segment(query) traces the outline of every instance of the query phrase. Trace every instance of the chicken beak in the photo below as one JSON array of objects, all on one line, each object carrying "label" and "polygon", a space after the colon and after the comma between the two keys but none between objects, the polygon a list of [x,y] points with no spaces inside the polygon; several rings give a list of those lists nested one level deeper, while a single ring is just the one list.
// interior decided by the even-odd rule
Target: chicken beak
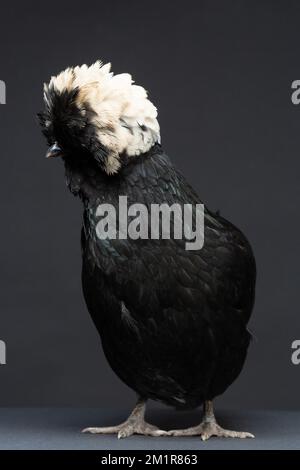
[{"label": "chicken beak", "polygon": [[63,155],[63,153],[61,147],[56,143],[50,147],[49,148],[46,154],[46,158],[59,157]]}]

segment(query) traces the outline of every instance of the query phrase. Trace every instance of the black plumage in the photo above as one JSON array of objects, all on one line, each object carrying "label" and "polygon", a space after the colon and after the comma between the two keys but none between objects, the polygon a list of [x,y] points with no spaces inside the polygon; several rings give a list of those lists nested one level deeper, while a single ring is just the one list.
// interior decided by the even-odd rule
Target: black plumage
[{"label": "black plumage", "polygon": [[46,112],[40,118],[50,144],[58,141],[64,152],[67,183],[73,193],[80,196],[84,207],[81,239],[82,253],[82,282],[85,301],[101,338],[105,356],[115,373],[144,400],[150,398],[181,409],[196,407],[223,393],[238,376],[243,366],[250,340],[247,324],[253,307],[256,275],[255,262],[250,245],[240,230],[218,214],[205,208],[204,247],[197,251],[185,250],[185,240],[117,239],[100,240],[96,234],[97,217],[96,210],[100,203],[110,203],[117,208],[119,195],[128,196],[128,204],[143,203],[150,210],[151,204],[196,204],[201,202],[197,194],[171,162],[158,142],[142,155],[130,159],[125,153],[119,157],[122,165],[117,174],[109,175],[103,170],[103,162],[108,154],[105,146],[95,140],[95,130],[89,119],[90,108],[82,124],[75,100],[77,90],[68,97],[65,91],[62,95],[53,86],[48,92],[49,97]]},{"label": "black plumage", "polygon": [[[100,200],[117,206],[119,194],[128,196],[128,203],[141,202],[150,208],[150,203],[200,203],[199,198],[185,180],[174,168],[158,144],[149,152],[124,168],[120,174],[112,177],[96,172],[91,176],[83,170],[80,191],[85,206],[82,239],[83,269],[82,273],[83,287],[86,303],[102,339],[103,348],[110,365],[120,378],[142,396],[160,400],[167,404],[179,407],[193,407],[224,392],[239,374],[245,358],[250,337],[246,327],[252,308],[254,296],[255,267],[252,253],[248,243],[238,229],[221,217],[206,211],[205,220],[205,240],[203,249],[195,252],[185,250],[184,240],[99,240],[94,232],[98,219],[94,214]],[[69,182],[72,189],[72,171]]]}]

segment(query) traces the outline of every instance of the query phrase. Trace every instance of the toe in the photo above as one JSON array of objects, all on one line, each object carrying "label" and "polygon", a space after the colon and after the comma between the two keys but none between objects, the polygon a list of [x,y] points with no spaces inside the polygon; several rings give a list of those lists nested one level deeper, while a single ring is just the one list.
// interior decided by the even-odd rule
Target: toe
[{"label": "toe", "polygon": [[216,437],[231,438],[238,438],[242,439],[247,438],[254,438],[254,435],[250,433],[246,432],[241,432],[224,429],[218,425],[214,424],[208,426],[206,425],[204,430],[201,434],[201,438],[203,442],[214,436]]},{"label": "toe", "polygon": [[95,434],[98,432],[99,428],[89,427],[84,429],[80,432],[84,433],[88,433]]},{"label": "toe", "polygon": [[201,428],[198,426],[195,427],[184,429],[171,430],[166,433],[167,436],[175,436],[179,437],[192,436],[200,435],[201,433]]},{"label": "toe", "polygon": [[187,435],[186,430],[171,430],[167,432],[167,435],[170,436],[178,436],[176,437]]},{"label": "toe", "polygon": [[117,434],[118,439],[122,439],[130,436],[134,434],[134,432],[132,428],[130,427],[125,427],[119,430],[118,435]]},{"label": "toe", "polygon": [[146,435],[148,435],[156,437],[165,436],[169,435],[168,434],[167,431],[162,430],[158,429],[154,430],[148,432],[150,433]]},{"label": "toe", "polygon": [[120,429],[120,427],[118,426],[113,426],[111,427],[89,427],[82,430],[82,433],[101,434],[117,434]]},{"label": "toe", "polygon": [[217,434],[217,436],[223,437],[236,438],[244,439],[247,438],[254,438],[254,435],[250,433],[246,432],[242,432],[226,430],[220,428],[220,430]]},{"label": "toe", "polygon": [[239,436],[236,437],[245,438],[255,438],[255,435],[251,433],[247,432],[238,432]]},{"label": "toe", "polygon": [[167,432],[165,431],[160,429],[152,424],[144,423],[144,424],[136,430],[137,434],[148,436],[158,437],[167,435]]}]

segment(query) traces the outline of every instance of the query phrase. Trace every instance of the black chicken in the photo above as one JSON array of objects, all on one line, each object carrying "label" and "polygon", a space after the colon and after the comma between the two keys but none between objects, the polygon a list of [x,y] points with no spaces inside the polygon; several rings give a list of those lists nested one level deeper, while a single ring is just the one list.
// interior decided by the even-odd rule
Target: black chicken
[{"label": "black chicken", "polygon": [[[144,239],[135,239],[119,237],[103,239],[97,235],[98,209],[104,203],[118,207],[119,195],[127,196],[128,204],[142,203],[150,210],[151,204],[200,204],[198,195],[174,167],[161,147],[157,112],[143,88],[134,85],[129,74],[112,75],[110,65],[97,62],[93,65],[69,68],[51,80],[44,88],[45,111],[39,115],[43,131],[49,143],[48,157],[60,156],[64,161],[68,186],[74,195],[79,195],[84,205],[83,225],[81,238],[83,263],[82,274],[83,291],[88,309],[99,332],[106,357],[113,370],[138,396],[138,402],[128,419],[118,426],[102,428],[86,428],[86,432],[103,434],[116,432],[121,438],[135,433],[154,436],[169,435],[200,435],[203,441],[213,435],[224,437],[254,437],[250,433],[230,431],[221,428],[215,420],[212,401],[216,396],[222,394],[238,376],[243,366],[250,340],[247,324],[253,307],[256,275],[255,262],[250,245],[242,233],[227,220],[205,208],[204,244],[202,249],[189,251],[185,246],[185,239]],[[144,421],[145,403],[150,398],[183,410],[204,405],[204,417],[200,425],[182,430],[163,431]]]}]

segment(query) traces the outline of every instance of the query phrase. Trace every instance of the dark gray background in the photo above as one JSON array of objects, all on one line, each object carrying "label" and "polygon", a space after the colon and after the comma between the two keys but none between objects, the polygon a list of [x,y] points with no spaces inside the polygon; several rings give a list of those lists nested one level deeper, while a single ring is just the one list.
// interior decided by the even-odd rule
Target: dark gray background
[{"label": "dark gray background", "polygon": [[255,336],[244,371],[237,381],[219,401],[223,407],[260,408],[299,408],[299,391],[300,367],[293,366],[290,360],[292,340],[300,338],[299,300],[299,229],[300,107],[294,106],[290,100],[292,80],[300,79],[300,4],[296,1],[150,1],[60,1],[19,3],[12,0],[1,4],[0,47],[0,78],[7,83],[7,104],[0,107],[1,199],[1,285],[0,338],[7,342],[7,365],[0,367],[0,405],[68,405],[129,407],[134,399],[133,393],[115,377],[103,356],[98,336],[87,312],[81,293],[79,244],[82,207],[65,188],[62,163],[44,161],[46,147],[34,116],[42,107],[42,83],[69,65],[91,63],[99,58],[112,62],[114,72],[130,71],[138,84],[145,86],[159,111],[163,146],[210,208],[217,209],[246,233],[254,248],[258,269],[257,298],[251,326]]}]

